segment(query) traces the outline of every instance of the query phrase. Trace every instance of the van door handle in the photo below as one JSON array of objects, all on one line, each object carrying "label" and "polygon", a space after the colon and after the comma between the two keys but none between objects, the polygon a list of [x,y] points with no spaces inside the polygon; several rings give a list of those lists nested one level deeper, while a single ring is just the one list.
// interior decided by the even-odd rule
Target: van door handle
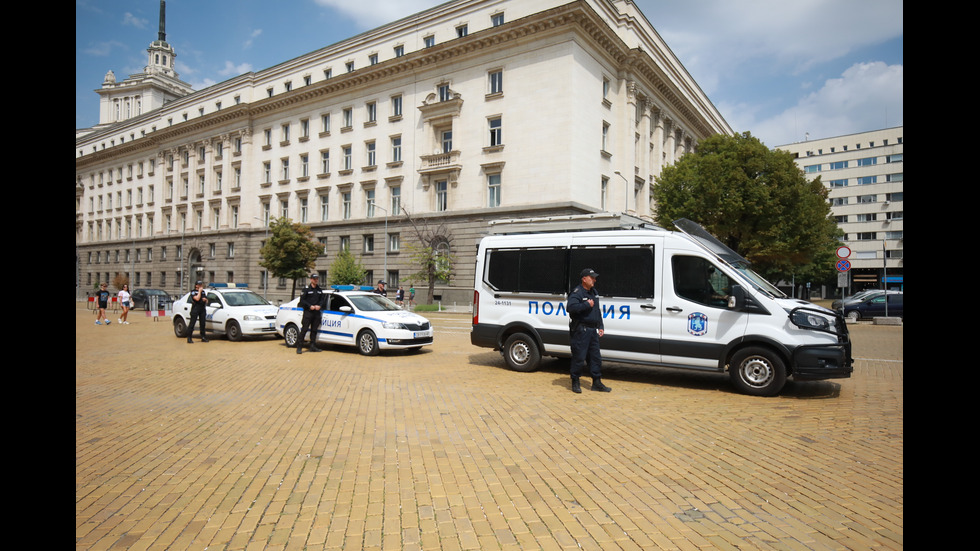
[{"label": "van door handle", "polygon": [[649,304],[644,304],[640,305],[640,307],[645,310],[654,310],[657,308],[653,305]]},{"label": "van door handle", "polygon": [[676,307],[669,307],[668,306],[667,311],[676,313],[678,312],[682,312],[683,310],[682,308]]}]

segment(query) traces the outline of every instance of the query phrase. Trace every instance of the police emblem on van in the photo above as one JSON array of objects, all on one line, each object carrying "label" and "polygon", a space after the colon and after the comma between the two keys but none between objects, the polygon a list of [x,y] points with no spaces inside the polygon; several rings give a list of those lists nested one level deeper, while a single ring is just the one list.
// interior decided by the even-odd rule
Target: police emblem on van
[{"label": "police emblem on van", "polygon": [[693,335],[698,336],[706,335],[708,320],[706,314],[695,312],[688,316],[688,323],[689,321],[688,332]]}]

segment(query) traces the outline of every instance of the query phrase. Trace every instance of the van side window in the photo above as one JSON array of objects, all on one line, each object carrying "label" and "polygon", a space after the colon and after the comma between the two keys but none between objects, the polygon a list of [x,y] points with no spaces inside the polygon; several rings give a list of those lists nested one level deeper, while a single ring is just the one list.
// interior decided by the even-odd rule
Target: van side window
[{"label": "van side window", "polygon": [[570,256],[568,290],[574,289],[580,282],[579,275],[584,268],[591,268],[600,274],[595,287],[600,296],[611,297],[642,298],[654,298],[654,253],[653,246],[643,246],[581,247],[572,248]]},{"label": "van side window", "polygon": [[484,280],[492,289],[503,292],[526,293],[560,294],[565,293],[567,250],[562,248],[548,248],[544,249],[492,249],[487,251],[486,255]]},{"label": "van side window", "polygon": [[675,295],[703,305],[723,308],[727,306],[727,297],[730,293],[734,282],[712,263],[704,258],[678,255],[672,258],[672,269]]}]

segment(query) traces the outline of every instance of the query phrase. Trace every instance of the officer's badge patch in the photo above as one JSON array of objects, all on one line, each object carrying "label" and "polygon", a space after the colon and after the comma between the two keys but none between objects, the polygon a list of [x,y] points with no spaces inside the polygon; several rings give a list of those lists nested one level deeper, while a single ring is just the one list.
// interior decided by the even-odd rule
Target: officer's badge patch
[{"label": "officer's badge patch", "polygon": [[688,332],[693,335],[700,336],[706,334],[708,321],[707,317],[704,313],[694,312],[688,316]]}]

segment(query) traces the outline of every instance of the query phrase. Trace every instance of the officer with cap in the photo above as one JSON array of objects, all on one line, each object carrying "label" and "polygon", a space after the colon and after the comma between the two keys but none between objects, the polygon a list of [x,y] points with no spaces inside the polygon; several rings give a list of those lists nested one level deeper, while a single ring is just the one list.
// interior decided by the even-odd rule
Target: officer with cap
[{"label": "officer with cap", "polygon": [[195,288],[190,294],[191,307],[190,312],[190,319],[187,331],[187,343],[193,343],[192,337],[196,323],[200,322],[200,333],[202,342],[210,342],[206,337],[206,306],[208,302],[205,291],[203,288],[203,281],[198,280],[195,284]]},{"label": "officer with cap", "polygon": [[321,322],[323,306],[327,296],[319,285],[318,274],[314,273],[309,276],[310,283],[303,291],[298,302],[303,311],[302,327],[296,345],[297,355],[302,353],[303,344],[307,331],[311,331],[310,344],[310,351],[319,352],[316,342]]},{"label": "officer with cap", "polygon": [[580,273],[581,282],[569,295],[566,308],[569,316],[570,344],[572,356],[570,370],[573,392],[581,393],[579,378],[586,364],[588,364],[592,382],[591,391],[610,392],[611,388],[601,383],[601,358],[599,340],[604,334],[604,329],[598,293],[595,288],[596,278],[600,275],[588,267]]}]

